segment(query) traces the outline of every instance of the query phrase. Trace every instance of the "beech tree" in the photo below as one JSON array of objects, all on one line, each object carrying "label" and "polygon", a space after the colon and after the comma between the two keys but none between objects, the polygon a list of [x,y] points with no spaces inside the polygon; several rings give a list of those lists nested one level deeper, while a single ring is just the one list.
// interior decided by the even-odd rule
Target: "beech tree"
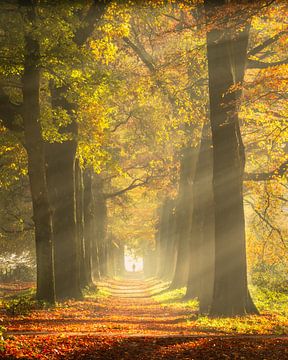
[{"label": "beech tree", "polygon": [[[239,125],[238,110],[239,91],[229,91],[233,85],[242,84],[245,70],[249,33],[249,25],[248,20],[235,18],[232,28],[218,29],[213,28],[207,32],[207,49],[209,84],[210,116],[213,151],[213,184],[215,224],[215,277],[213,298],[210,313],[214,315],[225,315],[231,316],[257,312],[249,294],[247,282],[247,273],[245,235],[245,226],[243,202],[243,178],[245,162],[245,154]],[[207,0],[205,6],[207,26],[215,19],[214,13],[224,8],[226,2],[217,5]]]},{"label": "beech tree", "polygon": [[[35,225],[35,233],[37,264],[37,299],[44,300],[54,303],[55,299],[54,264],[53,253],[53,237],[51,211],[48,196],[45,167],[45,161],[44,144],[41,133],[39,121],[40,115],[39,94],[40,78],[40,51],[38,41],[34,39],[32,33],[25,34],[24,69],[22,78],[23,90],[23,110],[22,114],[23,118],[25,139],[25,145],[28,157],[28,171],[30,183],[33,207],[33,217]],[[27,20],[35,24],[35,10],[29,2],[30,8],[27,9]]]}]

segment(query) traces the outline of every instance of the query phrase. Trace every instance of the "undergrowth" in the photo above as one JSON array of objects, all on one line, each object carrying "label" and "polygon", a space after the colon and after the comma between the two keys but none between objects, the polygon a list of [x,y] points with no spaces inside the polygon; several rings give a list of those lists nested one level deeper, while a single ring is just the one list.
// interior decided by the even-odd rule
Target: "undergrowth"
[{"label": "undergrowth", "polygon": [[3,312],[10,316],[26,315],[30,313],[30,312],[34,310],[45,309],[51,306],[51,305],[43,301],[38,301],[40,300],[35,299],[35,297],[30,295],[19,295],[12,298],[7,298],[9,299],[2,300],[2,306]]},{"label": "undergrowth", "polygon": [[250,290],[255,303],[261,315],[251,315],[227,318],[212,318],[200,314],[195,319],[195,313],[198,309],[198,301],[195,299],[189,300],[185,300],[186,287],[178,289],[162,291],[157,295],[153,295],[153,299],[161,304],[161,306],[176,309],[187,309],[191,310],[191,314],[187,313],[186,322],[193,328],[205,331],[211,331],[240,334],[263,334],[288,335],[288,294],[254,286],[252,286]]},{"label": "undergrowth", "polygon": [[84,298],[88,298],[97,299],[106,298],[110,296],[111,294],[109,290],[105,287],[96,288],[96,286],[94,289],[88,288],[83,290],[83,292]]}]

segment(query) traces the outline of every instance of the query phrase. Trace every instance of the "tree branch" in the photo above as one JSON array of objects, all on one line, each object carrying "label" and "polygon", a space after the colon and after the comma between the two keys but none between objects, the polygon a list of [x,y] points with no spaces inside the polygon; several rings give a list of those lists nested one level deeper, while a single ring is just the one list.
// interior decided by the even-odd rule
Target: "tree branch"
[{"label": "tree branch", "polygon": [[288,64],[288,58],[285,59],[281,61],[269,63],[268,62],[264,62],[257,60],[248,59],[247,66],[247,68],[258,69],[265,69],[271,67],[287,64]]},{"label": "tree branch", "polygon": [[74,35],[74,41],[76,45],[80,47],[80,46],[85,45],[84,44],[92,33],[94,29],[95,24],[99,22],[105,12],[106,9],[108,4],[109,4],[110,0],[102,1],[104,0],[100,1],[94,0],[83,21],[82,26],[79,27],[76,31]]},{"label": "tree branch", "polygon": [[128,116],[125,120],[121,121],[115,125],[113,129],[109,131],[113,133],[114,131],[115,133],[117,129],[122,125],[123,125],[127,124],[130,119],[132,115],[132,112],[130,112]]},{"label": "tree branch", "polygon": [[287,248],[287,246],[284,239],[282,235],[282,232],[272,224],[271,223],[267,217],[263,216],[260,211],[258,211],[252,202],[246,199],[245,198],[245,202],[246,202],[251,206],[254,211],[260,218],[262,220],[271,228],[271,230],[276,232],[279,236],[282,242],[284,247]]},{"label": "tree branch", "polygon": [[281,164],[278,168],[266,173],[244,173],[244,181],[260,181],[273,180],[275,176],[281,175],[279,176],[281,176],[288,172],[288,160],[287,160]]},{"label": "tree branch", "polygon": [[151,57],[146,51],[140,44],[137,45],[132,42],[128,37],[124,37],[123,39],[126,44],[129,45],[142,61],[144,63],[151,73],[155,73],[155,65],[154,65]]},{"label": "tree branch", "polygon": [[249,51],[247,55],[248,57],[254,55],[255,55],[260,52],[267,47],[275,42],[283,35],[288,33],[287,31],[281,31],[272,37],[264,41],[259,45],[258,45]]},{"label": "tree branch", "polygon": [[139,187],[144,186],[150,181],[151,177],[147,177],[145,180],[139,179],[134,179],[131,183],[130,185],[123,189],[113,193],[108,194],[104,194],[105,199],[107,199],[119,196],[135,188]]},{"label": "tree branch", "polygon": [[130,40],[129,38],[125,37],[123,39],[125,43],[131,47],[133,51],[134,51],[146,66],[150,72],[153,77],[154,74],[155,78],[154,79],[156,85],[161,89],[163,93],[168,99],[173,108],[175,108],[176,104],[176,100],[174,96],[170,92],[162,81],[158,80],[156,76],[156,67],[151,56],[150,55],[141,44],[138,43],[137,45]]}]

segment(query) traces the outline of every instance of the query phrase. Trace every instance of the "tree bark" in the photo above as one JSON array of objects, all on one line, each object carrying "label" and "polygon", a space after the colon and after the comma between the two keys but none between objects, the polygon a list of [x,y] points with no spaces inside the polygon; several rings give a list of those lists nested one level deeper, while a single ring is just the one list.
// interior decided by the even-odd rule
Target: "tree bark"
[{"label": "tree bark", "polygon": [[80,284],[81,288],[91,285],[92,281],[91,280],[91,274],[85,264],[85,249],[84,226],[84,191],[83,176],[83,172],[80,166],[78,158],[75,164],[75,177],[76,199],[76,219],[77,233],[78,257],[79,255]]},{"label": "tree bark", "polygon": [[[247,25],[243,31],[239,32],[239,23],[229,29],[215,28],[207,32],[207,48],[209,83],[210,116],[213,150],[213,182],[215,225],[215,277],[213,297],[210,314],[218,316],[231,316],[254,312],[251,306],[247,283],[247,274],[245,236],[245,226],[242,189],[244,165],[244,149],[239,128],[238,109],[239,94],[234,91],[229,91],[236,83],[236,70],[241,76],[237,80],[243,82],[249,32]],[[211,20],[214,19],[215,12],[228,2],[224,0],[216,4],[213,0],[205,0],[205,7],[207,24],[211,24]]]},{"label": "tree bark", "polygon": [[76,219],[75,186],[75,168],[76,142],[72,140],[61,143],[56,143],[46,144],[47,176],[50,200],[53,212],[53,225],[55,264],[55,278],[56,298],[60,300],[70,298],[81,298],[82,294],[80,289],[79,264],[77,236]]},{"label": "tree bark", "polygon": [[74,106],[67,101],[65,97],[66,89],[62,87],[58,88],[51,84],[50,88],[51,92],[51,102],[52,108],[56,110],[60,108],[66,111],[68,115],[71,119],[71,123],[64,128],[62,132],[71,136],[71,139],[60,143],[46,143],[47,174],[49,194],[53,212],[53,224],[55,263],[55,278],[56,298],[60,300],[71,298],[82,298],[80,287],[80,274],[77,239],[76,214],[75,181],[75,164],[77,144],[77,125],[73,115]]},{"label": "tree bark", "polygon": [[[103,192],[103,180],[100,175],[95,175],[94,179],[93,188],[94,197],[93,202],[94,210],[95,244],[94,249],[92,253],[92,264],[94,269],[94,265],[98,262],[100,277],[104,277],[107,276],[108,268],[107,269],[108,256],[107,233],[107,201],[105,196]],[[96,255],[96,248],[98,253]],[[95,258],[98,254],[97,259]]]},{"label": "tree bark", "polygon": [[166,268],[167,270],[167,254],[169,253],[169,249],[170,243],[169,245],[170,238],[169,234],[170,230],[170,226],[169,221],[171,212],[173,207],[172,205],[173,201],[169,198],[165,198],[161,207],[160,212],[159,234],[158,243],[158,270],[157,275],[161,278],[167,278]]},{"label": "tree bark", "polygon": [[171,281],[175,271],[176,262],[177,250],[177,237],[176,230],[177,228],[176,217],[175,200],[171,200],[168,217],[168,223],[167,242],[167,246],[165,258],[165,268],[164,272],[165,276],[166,279]]},{"label": "tree bark", "polygon": [[197,297],[199,300],[201,313],[207,312],[212,302],[214,275],[214,218],[212,180],[212,159],[211,136],[209,133],[209,125],[207,120],[203,126],[198,158],[195,173],[193,188],[193,205],[192,224],[190,236],[190,256],[189,273],[187,287],[186,298],[190,298]]},{"label": "tree bark", "polygon": [[[76,109],[76,105],[69,102],[66,97],[68,86],[57,87],[51,81],[51,100],[53,109],[61,108],[66,111],[71,121],[71,123],[63,129],[63,133],[69,133],[72,139],[61,143],[47,144],[47,165],[49,177],[49,193],[50,197],[53,202],[53,224],[55,247],[55,269],[56,295],[58,299],[73,298],[79,298],[82,296],[80,287],[79,270],[79,264],[77,242],[75,190],[75,160],[77,145],[77,123],[74,114]],[[81,25],[74,34],[73,41],[77,47],[82,47],[93,31],[95,24],[100,21],[105,11],[109,1],[105,2],[94,2],[88,10]]]},{"label": "tree bark", "polygon": [[180,165],[180,170],[179,193],[176,208],[176,234],[178,243],[177,250],[176,266],[173,279],[170,288],[178,288],[186,285],[188,276],[189,264],[189,242],[191,227],[191,220],[193,208],[193,201],[192,197],[193,191],[193,184],[195,173],[195,167],[197,156],[197,148],[188,147],[182,150]]},{"label": "tree bark", "polygon": [[[51,214],[48,197],[45,169],[45,164],[44,143],[42,138],[40,122],[39,88],[40,80],[40,52],[38,43],[29,33],[25,38],[25,49],[24,70],[22,78],[23,90],[23,114],[25,142],[28,158],[28,171],[32,198],[33,210],[33,218],[35,226],[36,257],[37,267],[37,299],[55,303],[54,271],[53,266],[53,238]],[[34,21],[35,15],[32,9],[28,9],[30,20]]]},{"label": "tree bark", "polygon": [[[90,168],[84,169],[83,183],[84,181],[84,237],[84,241],[85,249],[84,247],[85,256],[84,261],[85,265],[85,269],[87,277],[87,281],[89,286],[93,283],[92,276],[92,245],[95,240],[95,235],[93,229],[93,209],[92,202],[93,204],[92,185],[92,172]],[[94,274],[94,278],[98,279],[99,277]]]}]

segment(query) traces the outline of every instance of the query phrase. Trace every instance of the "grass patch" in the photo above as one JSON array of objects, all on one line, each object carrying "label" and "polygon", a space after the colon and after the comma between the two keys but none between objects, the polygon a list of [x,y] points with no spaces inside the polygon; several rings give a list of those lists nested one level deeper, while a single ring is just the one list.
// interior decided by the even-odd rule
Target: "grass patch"
[{"label": "grass patch", "polygon": [[251,286],[250,289],[252,297],[258,309],[261,313],[266,312],[271,312],[288,317],[288,293],[279,292],[271,290],[264,288],[260,288],[255,286]]},{"label": "grass patch", "polygon": [[111,296],[111,292],[107,289],[109,288],[101,288],[97,290],[96,295],[97,298],[107,298]]},{"label": "grass patch", "polygon": [[275,314],[259,315],[249,315],[241,317],[225,318],[209,318],[205,316],[200,316],[197,320],[193,321],[188,321],[189,325],[193,326],[197,326],[198,329],[202,328],[206,330],[219,332],[223,332],[231,334],[267,334],[284,335],[288,334],[287,318],[282,316],[276,316]]},{"label": "grass patch", "polygon": [[[288,294],[265,289],[261,289],[254,286],[250,290],[255,303],[261,314],[262,315],[251,315],[227,318],[210,318],[206,316],[199,315],[198,318],[187,317],[187,323],[193,332],[193,328],[207,332],[218,332],[230,334],[261,334],[288,335]],[[180,309],[187,309],[191,310],[191,314],[198,310],[198,301],[194,299],[186,301],[183,298],[186,292],[186,288],[184,287],[179,289],[162,291],[158,294],[153,296],[153,299],[161,304],[161,306],[175,310]]]},{"label": "grass patch", "polygon": [[107,289],[109,288],[104,287],[101,286],[101,287],[93,289],[91,288],[87,288],[83,290],[84,299],[85,298],[100,299],[107,298],[112,295],[111,294],[109,290]]},{"label": "grass patch", "polygon": [[15,294],[11,294],[7,295],[0,301],[0,305],[3,313],[9,316],[16,316],[27,315],[34,310],[45,309],[51,307],[51,304],[36,299],[36,288],[30,288],[28,289],[20,290]]},{"label": "grass patch", "polygon": [[26,315],[30,313],[31,311],[35,310],[46,309],[52,306],[51,305],[51,304],[35,299],[35,295],[27,294],[25,295],[18,295],[12,298],[2,300],[1,306],[5,314],[9,316],[15,316]]},{"label": "grass patch", "polygon": [[192,310],[190,311],[193,311],[197,310],[198,306],[198,301],[195,299],[187,300],[183,300],[184,295],[185,297],[186,291],[186,287],[182,287],[182,288],[170,290],[165,290],[158,294],[153,296],[153,299],[158,302],[162,305],[162,306],[170,308],[169,307],[176,309],[185,309],[187,308]]},{"label": "grass patch", "polygon": [[164,291],[157,295],[154,295],[153,297],[155,301],[162,303],[169,303],[177,301],[182,299],[186,292],[186,287],[184,287],[182,288],[170,290],[169,289]]}]

